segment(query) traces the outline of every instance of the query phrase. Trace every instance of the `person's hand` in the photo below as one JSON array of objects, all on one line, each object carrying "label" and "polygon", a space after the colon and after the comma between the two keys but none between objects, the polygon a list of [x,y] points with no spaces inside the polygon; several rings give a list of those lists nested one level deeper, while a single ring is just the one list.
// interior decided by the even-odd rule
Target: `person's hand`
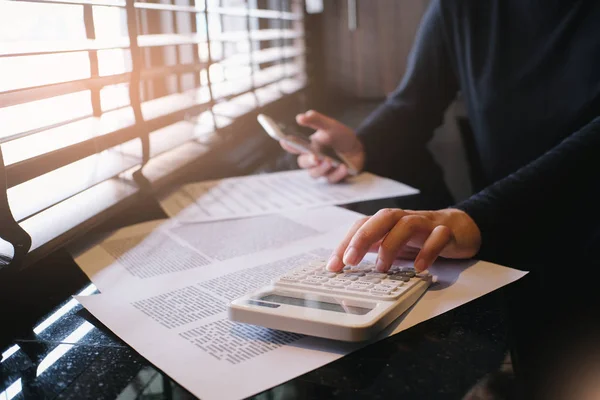
[{"label": "person's hand", "polygon": [[[352,129],[338,121],[328,117],[315,111],[310,110],[305,113],[297,115],[296,120],[299,125],[317,130],[310,138],[313,146],[317,149],[327,146],[332,148],[341,155],[347,158],[359,171],[363,169],[365,157],[363,147],[361,143]],[[307,169],[310,175],[314,178],[326,177],[330,183],[340,182],[348,176],[348,169],[344,164],[334,168],[329,160],[322,160],[309,153],[301,154],[281,140],[281,146],[287,151],[293,154],[300,154],[298,158],[298,164],[302,169]]]},{"label": "person's hand", "polygon": [[456,209],[447,209],[436,211],[415,211],[396,209],[382,209],[373,216],[363,218],[356,222],[336,249],[329,260],[327,266],[330,271],[338,272],[346,265],[357,265],[369,251],[378,251],[376,270],[386,273],[397,257],[409,257],[415,259],[414,266],[418,272],[428,269],[438,256],[457,259],[471,258],[478,252],[481,244],[481,233],[474,221],[463,211]]}]

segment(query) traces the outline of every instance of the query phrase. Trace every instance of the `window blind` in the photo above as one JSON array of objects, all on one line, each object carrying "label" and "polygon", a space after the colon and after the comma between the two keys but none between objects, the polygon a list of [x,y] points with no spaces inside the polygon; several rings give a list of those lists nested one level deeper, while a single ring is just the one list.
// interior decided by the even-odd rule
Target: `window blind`
[{"label": "window blind", "polygon": [[[177,0],[154,2],[107,0],[23,0],[0,2],[0,119],[1,179],[6,195],[3,220],[13,221],[31,236],[31,247],[25,239],[25,253],[53,245],[78,232],[78,227],[143,189],[152,187],[175,169],[215,148],[232,133],[231,127],[238,119],[303,89],[307,85],[302,0]],[[2,243],[0,254],[14,254],[9,243]],[[2,238],[24,237],[3,231]]]}]

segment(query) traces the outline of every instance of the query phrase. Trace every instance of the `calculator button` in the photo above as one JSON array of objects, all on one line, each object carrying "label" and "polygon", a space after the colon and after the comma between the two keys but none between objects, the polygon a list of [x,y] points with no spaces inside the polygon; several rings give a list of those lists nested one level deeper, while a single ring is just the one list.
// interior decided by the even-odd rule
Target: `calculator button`
[{"label": "calculator button", "polygon": [[400,287],[393,291],[392,292],[391,294],[395,296],[399,296],[401,295],[408,290],[409,287],[407,286],[402,286],[404,287]]},{"label": "calculator button", "polygon": [[330,280],[324,284],[324,286],[334,288],[344,288],[346,285],[346,283],[342,282],[332,281]]},{"label": "calculator button", "polygon": [[362,272],[370,272],[374,270],[374,266],[371,264],[361,264],[354,268]]},{"label": "calculator button", "polygon": [[289,274],[284,276],[283,276],[279,279],[286,281],[297,281],[302,279],[306,276],[305,275],[295,274]]},{"label": "calculator button", "polygon": [[398,295],[397,293],[388,291],[389,292],[381,291],[376,291],[370,290],[368,293],[372,296],[384,297],[390,299],[396,298],[399,297],[399,293]]},{"label": "calculator button", "polygon": [[338,275],[338,278],[343,279],[348,279],[353,281],[358,279],[358,277],[360,277],[355,274],[341,274],[343,275]]},{"label": "calculator button", "polygon": [[385,281],[375,287],[384,288],[389,290],[393,290],[402,285],[402,282],[400,282],[394,281],[390,282]]},{"label": "calculator button", "polygon": [[356,282],[351,285],[347,286],[346,289],[352,291],[357,291],[364,292],[369,290],[371,286],[357,285],[356,286]]},{"label": "calculator button", "polygon": [[306,276],[305,276],[304,280],[312,280],[321,282],[323,281],[327,281],[328,279],[329,278],[318,276],[312,275],[308,275]]},{"label": "calculator button", "polygon": [[322,284],[323,282],[319,280],[310,279],[306,279],[306,280],[301,281],[301,283],[310,285],[314,285],[317,286]]},{"label": "calculator button", "polygon": [[388,275],[384,273],[370,272],[366,274],[366,276],[371,277],[382,279],[385,279],[387,276]]},{"label": "calculator button", "polygon": [[375,287],[370,290],[371,293],[383,295],[389,295],[391,291],[387,289]]},{"label": "calculator button", "polygon": [[349,286],[345,288],[348,290],[350,290],[354,292],[366,292],[370,289],[365,288],[361,286]]},{"label": "calculator button", "polygon": [[297,273],[308,274],[314,272],[314,268],[306,267],[303,267],[296,269],[292,272]]},{"label": "calculator button", "polygon": [[381,279],[374,277],[364,276],[366,277],[363,277],[359,278],[359,281],[370,282],[370,283],[377,284],[381,282]]},{"label": "calculator button", "polygon": [[368,290],[368,289],[361,287],[356,287],[351,285],[346,287],[347,290],[352,291],[364,292]]},{"label": "calculator button", "polygon": [[365,273],[361,271],[357,272],[348,272],[348,270],[345,274],[345,275],[349,275],[359,277],[365,276],[366,275]]},{"label": "calculator button", "polygon": [[334,278],[337,274],[331,272],[325,271],[318,271],[313,274],[316,276],[323,276],[329,278]]},{"label": "calculator button", "polygon": [[390,280],[406,282],[410,282],[410,278],[406,276],[396,275],[391,275],[386,279]]},{"label": "calculator button", "polygon": [[355,267],[354,268],[342,271],[345,273],[352,274],[358,274],[363,273],[364,275],[364,271]]},{"label": "calculator button", "polygon": [[344,286],[352,283],[353,281],[354,280],[343,278],[336,278],[336,279],[329,281],[332,282],[338,283],[343,285],[345,285]]},{"label": "calculator button", "polygon": [[351,286],[362,287],[369,288],[374,286],[372,283],[368,282],[360,281],[356,281],[351,284]]}]

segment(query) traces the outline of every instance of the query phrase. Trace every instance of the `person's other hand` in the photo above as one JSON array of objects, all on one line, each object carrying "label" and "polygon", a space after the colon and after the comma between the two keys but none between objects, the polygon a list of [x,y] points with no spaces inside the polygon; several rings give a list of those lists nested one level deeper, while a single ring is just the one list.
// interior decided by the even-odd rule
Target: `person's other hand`
[{"label": "person's other hand", "polygon": [[386,272],[397,257],[414,257],[415,269],[420,272],[429,268],[438,256],[456,259],[472,258],[479,250],[481,243],[481,233],[474,221],[463,211],[456,209],[447,209],[436,211],[415,211],[396,209],[382,209],[373,216],[363,218],[356,222],[336,249],[328,261],[327,268],[334,272],[338,272],[346,265],[357,265],[369,251],[378,251],[376,269],[381,272]]},{"label": "person's other hand", "polygon": [[[312,110],[296,116],[296,120],[299,125],[317,130],[310,138],[313,146],[317,149],[328,146],[332,148],[339,154],[347,158],[359,171],[363,169],[365,157],[363,147],[353,130],[347,126],[336,120]],[[334,168],[330,161],[326,159],[322,160],[309,153],[300,153],[281,140],[281,146],[287,151],[293,154],[299,154],[298,160],[298,164],[302,169],[307,169],[310,175],[314,178],[326,177],[330,183],[340,182],[348,176],[348,170],[344,164]]]}]

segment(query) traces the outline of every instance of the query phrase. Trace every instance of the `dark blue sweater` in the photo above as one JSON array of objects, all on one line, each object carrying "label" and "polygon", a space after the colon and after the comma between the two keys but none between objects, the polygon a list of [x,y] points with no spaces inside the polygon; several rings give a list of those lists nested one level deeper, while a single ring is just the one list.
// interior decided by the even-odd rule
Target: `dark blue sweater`
[{"label": "dark blue sweater", "polygon": [[[576,342],[572,332],[589,331],[590,321],[597,321],[597,309],[588,307],[597,303],[597,281],[590,278],[600,265],[600,120],[600,92],[600,0],[432,0],[418,32],[403,81],[393,94],[365,122],[358,131],[366,149],[368,170],[404,181],[430,193],[443,181],[441,171],[425,148],[435,128],[441,124],[444,111],[459,91],[463,94],[474,133],[474,141],[482,169],[483,185],[492,185],[458,206],[472,216],[482,231],[483,246],[477,257],[532,271],[524,284],[510,288],[507,296],[521,374],[535,392],[535,382],[548,382],[539,366],[560,364],[553,356],[559,344]],[[565,285],[563,278],[574,271],[576,283]]]},{"label": "dark blue sweater", "polygon": [[460,90],[466,102],[469,119],[474,130],[475,147],[479,156],[484,184],[488,185],[506,176],[540,156],[600,114],[600,0],[433,0],[421,23],[403,80],[393,94],[359,127],[358,132],[367,152],[367,169],[404,181],[423,190],[441,182],[441,171],[425,147],[435,128],[441,124],[444,111]]}]

